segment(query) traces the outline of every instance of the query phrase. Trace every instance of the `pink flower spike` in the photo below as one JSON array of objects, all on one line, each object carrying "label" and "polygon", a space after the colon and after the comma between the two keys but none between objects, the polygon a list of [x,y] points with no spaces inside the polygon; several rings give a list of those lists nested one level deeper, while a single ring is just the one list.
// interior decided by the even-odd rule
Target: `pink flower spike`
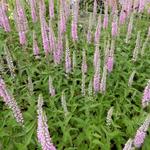
[{"label": "pink flower spike", "polygon": [[146,87],[145,87],[143,96],[142,101],[142,105],[144,109],[147,105],[148,107],[148,105],[150,101],[150,80],[149,80]]},{"label": "pink flower spike", "polygon": [[43,111],[42,104],[43,106],[43,99],[42,95],[39,95],[38,102],[38,107],[37,105],[38,109],[37,107],[38,118],[37,133],[38,142],[41,144],[42,148],[42,150],[56,150],[55,146],[53,144],[48,130],[47,119],[46,115]]},{"label": "pink flower spike", "polygon": [[54,0],[49,0],[49,14],[50,18],[54,18]]},{"label": "pink flower spike", "polygon": [[13,114],[16,119],[17,122],[21,124],[25,123],[24,122],[22,114],[20,109],[17,104],[17,103],[14,98],[9,92],[6,87],[4,80],[0,77],[0,97],[4,98],[3,99],[3,100],[8,107],[12,110]]},{"label": "pink flower spike", "polygon": [[109,73],[112,72],[113,68],[113,57],[109,56],[107,60],[107,69]]}]

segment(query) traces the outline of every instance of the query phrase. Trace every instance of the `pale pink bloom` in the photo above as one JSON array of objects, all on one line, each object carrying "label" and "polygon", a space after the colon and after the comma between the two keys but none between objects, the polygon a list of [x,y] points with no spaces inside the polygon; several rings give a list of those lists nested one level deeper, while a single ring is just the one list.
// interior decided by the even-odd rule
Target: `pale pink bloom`
[{"label": "pale pink bloom", "polygon": [[103,22],[103,27],[105,30],[108,26],[108,6],[106,2],[105,4],[105,12]]},{"label": "pale pink bloom", "polygon": [[66,30],[66,20],[64,12],[64,8],[62,4],[60,6],[60,20],[59,25],[60,23],[59,27],[60,29],[59,30],[61,34],[65,32]]},{"label": "pale pink bloom", "polygon": [[144,107],[148,106],[148,105],[150,101],[150,82],[149,80],[146,87],[145,87],[143,96],[142,101],[142,106]]},{"label": "pale pink bloom", "polygon": [[100,39],[101,29],[101,16],[99,16],[98,19],[98,21],[95,33],[95,44],[98,44]]},{"label": "pale pink bloom", "polygon": [[91,32],[92,26],[92,14],[90,13],[89,19],[89,23],[87,35],[87,42],[90,43],[91,43],[92,35],[92,30]]},{"label": "pale pink bloom", "polygon": [[118,23],[116,18],[114,21],[113,19],[112,26],[112,30],[111,31],[112,37],[114,37],[118,35]]},{"label": "pale pink bloom", "polygon": [[39,95],[38,102],[38,107],[37,105],[38,109],[37,107],[38,118],[37,133],[38,142],[41,144],[42,148],[42,150],[56,150],[55,146],[53,144],[48,130],[47,119],[46,115],[43,111],[42,104],[43,106],[43,99],[42,95]]},{"label": "pale pink bloom", "polygon": [[134,138],[134,142],[133,140],[134,145],[136,148],[140,148],[144,142],[144,141],[146,137],[146,133],[149,127],[150,123],[150,116],[148,115],[145,120],[144,122],[139,128],[136,133],[135,137]]},{"label": "pale pink bloom", "polygon": [[106,91],[106,83],[107,73],[107,69],[105,65],[106,64],[104,64],[102,77],[100,85],[100,89],[101,93],[105,93]]},{"label": "pale pink bloom", "polygon": [[100,56],[99,45],[98,43],[95,47],[94,58],[93,62],[94,66],[95,71],[96,69],[97,63],[100,63]]},{"label": "pale pink bloom", "polygon": [[49,88],[49,93],[51,96],[55,96],[55,89],[52,82],[52,78],[53,77],[49,76],[49,82],[48,80]]},{"label": "pale pink bloom", "polygon": [[36,0],[29,0],[30,7],[31,11],[32,20],[33,22],[37,22],[37,18],[38,20],[36,12],[36,8],[37,4],[36,6]]},{"label": "pale pink bloom", "polygon": [[78,13],[79,5],[77,1],[76,1],[73,6],[72,13],[72,18],[71,29],[71,33],[73,41],[77,41],[78,39],[77,27],[78,19]]},{"label": "pale pink bloom", "polygon": [[82,55],[82,73],[87,73],[87,67],[86,54],[85,50],[83,50]]},{"label": "pale pink bloom", "polygon": [[36,58],[39,58],[39,49],[36,37],[35,31],[33,31],[33,53]]},{"label": "pale pink bloom", "polygon": [[6,4],[2,1],[0,3],[0,15],[1,13],[0,18],[0,26],[2,26],[6,32],[10,32],[10,26],[8,18],[6,13],[7,11],[5,7]]},{"label": "pale pink bloom", "polygon": [[4,98],[3,99],[3,100],[7,106],[11,109],[12,109],[13,114],[16,119],[17,122],[21,124],[25,123],[24,122],[22,114],[20,109],[17,104],[17,103],[14,98],[9,92],[6,87],[4,80],[0,77],[0,97]]},{"label": "pale pink bloom", "polygon": [[111,56],[109,56],[107,60],[107,64],[105,65],[107,65],[107,69],[109,73],[112,72],[113,68],[113,57]]},{"label": "pale pink bloom", "polygon": [[61,33],[59,31],[56,45],[56,47],[53,51],[53,55],[54,63],[57,64],[55,65],[60,64],[63,53],[63,43],[62,38],[63,38]]},{"label": "pale pink bloom", "polygon": [[126,143],[123,149],[124,150],[132,150],[133,139],[130,138]]},{"label": "pale pink bloom", "polygon": [[95,94],[97,92],[99,92],[100,88],[100,56],[99,49],[99,45],[96,45],[96,47],[94,55],[94,62],[93,60],[94,66],[94,71],[93,86]]},{"label": "pale pink bloom", "polygon": [[54,18],[54,0],[49,0],[49,14],[50,18]]},{"label": "pale pink bloom", "polygon": [[20,31],[19,34],[20,45],[21,43],[22,45],[26,44],[26,35],[24,31]]},{"label": "pale pink bloom", "polygon": [[71,65],[71,61],[70,52],[68,39],[66,36],[66,46],[65,59],[65,69],[66,73],[70,73],[71,71],[71,67],[72,69]]}]

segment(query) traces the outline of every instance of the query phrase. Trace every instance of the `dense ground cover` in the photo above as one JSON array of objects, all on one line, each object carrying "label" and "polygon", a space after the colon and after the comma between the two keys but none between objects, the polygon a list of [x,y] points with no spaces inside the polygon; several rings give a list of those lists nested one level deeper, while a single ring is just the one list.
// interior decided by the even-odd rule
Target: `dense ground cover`
[{"label": "dense ground cover", "polygon": [[[133,10],[129,14],[122,25],[119,24],[119,17],[117,21],[118,25],[118,31],[116,35],[111,35],[113,18],[114,14],[109,13],[109,23],[106,29],[101,28],[100,40],[96,44],[94,41],[94,35],[98,20],[94,20],[91,31],[93,38],[89,44],[86,37],[89,27],[89,15],[94,13],[85,12],[84,7],[79,9],[78,26],[78,40],[73,40],[71,32],[72,32],[71,26],[73,17],[69,16],[66,25],[66,29],[61,38],[55,39],[58,43],[62,37],[63,47],[63,52],[60,63],[56,63],[52,52],[47,55],[43,47],[41,31],[42,17],[33,23],[30,11],[30,5],[24,1],[23,4],[26,14],[28,22],[28,27],[26,35],[26,40],[25,44],[20,44],[18,34],[21,27],[16,28],[14,16],[14,9],[16,5],[14,1],[8,1],[8,10],[7,14],[11,28],[11,32],[6,32],[2,26],[0,29],[0,70],[1,76],[5,83],[9,92],[13,95],[23,115],[24,121],[23,126],[16,122],[11,110],[4,102],[1,89],[0,93],[2,98],[0,101],[0,149],[5,150],[26,150],[41,149],[41,145],[37,137],[38,116],[37,111],[38,98],[41,93],[43,97],[43,111],[42,116],[46,114],[48,127],[53,143],[57,149],[75,150],[96,150],[100,149],[105,150],[113,149],[118,150],[122,149],[129,138],[134,138],[138,129],[143,123],[145,119],[149,114],[149,106],[143,109],[142,104],[143,93],[150,77],[150,57],[148,29],[149,29],[149,15],[147,12],[147,5],[142,13],[134,12],[133,27],[130,40],[127,44],[125,40],[128,32],[127,29]],[[96,68],[100,68],[100,78],[106,78],[106,84],[104,90],[94,91],[93,84],[93,80]],[[106,61],[108,59],[106,51],[110,48],[112,41],[115,41],[113,70],[107,73],[107,75],[104,74],[105,67],[108,67]],[[61,1],[54,1],[55,18],[52,19],[51,24],[57,38],[59,35],[58,28],[60,28],[57,21],[61,18],[59,14]],[[94,68],[93,62],[95,50],[97,45],[100,51],[100,66]],[[33,52],[33,31],[35,32],[40,52],[36,58]],[[149,150],[150,142],[149,130],[142,147],[143,150]],[[141,42],[138,48],[138,56],[136,61],[133,60],[133,52],[136,46],[136,41]],[[66,58],[66,54],[71,60],[71,71],[67,71]],[[49,23],[48,1],[45,1],[46,7],[46,13],[45,17],[48,25]],[[122,7],[119,5],[117,16],[119,16]],[[110,111],[110,120],[108,119],[107,114],[111,107],[112,113]],[[105,14],[101,14],[101,20],[102,22]],[[133,74],[133,79],[129,83],[129,79]],[[52,88],[49,86],[51,79],[52,77]],[[142,47],[145,51],[141,56]],[[140,39],[137,39],[137,34],[140,34]],[[98,18],[100,11],[99,13],[94,16]],[[87,71],[83,71],[86,67],[87,62]],[[110,12],[113,6],[109,6]],[[0,83],[0,88],[2,87],[2,83]],[[38,14],[39,14],[39,9],[37,9]],[[68,47],[70,56],[68,54]],[[148,39],[147,43],[144,42]],[[84,49],[86,53],[85,57]]]}]

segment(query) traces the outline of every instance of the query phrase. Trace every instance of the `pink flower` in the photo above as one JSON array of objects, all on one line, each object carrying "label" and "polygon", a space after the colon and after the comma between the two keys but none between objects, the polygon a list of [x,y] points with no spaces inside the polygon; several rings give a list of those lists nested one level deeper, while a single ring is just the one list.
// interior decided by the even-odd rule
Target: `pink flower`
[{"label": "pink flower", "polygon": [[72,18],[71,29],[72,37],[73,41],[77,41],[78,40],[77,27],[78,15],[78,11],[79,7],[78,9],[79,5],[78,7],[78,2],[75,2],[73,7]]},{"label": "pink flower", "polygon": [[66,73],[70,73],[71,71],[71,60],[69,47],[69,43],[67,37],[66,40],[66,46],[65,59],[65,69]]},{"label": "pink flower", "polygon": [[33,32],[33,52],[36,58],[39,58],[39,49],[38,44],[36,38],[35,32]]},{"label": "pink flower", "polygon": [[50,18],[54,18],[54,0],[49,0],[49,12]]},{"label": "pink flower", "polygon": [[103,27],[105,30],[108,26],[108,14],[105,14],[104,17],[103,23]]},{"label": "pink flower", "polygon": [[101,31],[101,17],[99,15],[98,22],[95,33],[95,44],[99,43]]},{"label": "pink flower", "polygon": [[60,64],[63,52],[63,47],[62,34],[60,33],[59,32],[58,37],[56,47],[53,51],[53,55],[54,63],[57,64],[55,65]]},{"label": "pink flower", "polygon": [[97,70],[94,75],[93,84],[94,91],[95,93],[99,92],[100,88],[100,72]]},{"label": "pink flower", "polygon": [[37,136],[38,140],[42,147],[42,150],[56,150],[55,146],[53,144],[48,130],[47,119],[46,115],[43,111],[42,107],[43,103],[43,99],[42,95],[39,95],[38,102],[38,107],[37,111],[38,115],[38,121],[37,132]]},{"label": "pink flower", "polygon": [[100,88],[100,56],[99,49],[99,45],[96,45],[96,47],[94,55],[94,62],[93,60],[94,66],[94,73],[93,86],[95,94],[97,92],[99,92]]},{"label": "pink flower", "polygon": [[105,30],[108,26],[108,5],[109,4],[105,3],[105,12],[103,22],[103,27]]},{"label": "pink flower", "polygon": [[26,45],[26,36],[25,32],[22,31],[22,33],[20,30],[19,35],[20,44],[24,45],[25,43]]},{"label": "pink flower", "polygon": [[2,26],[6,32],[10,32],[10,26],[8,18],[6,13],[6,9],[5,6],[6,8],[5,4],[6,5],[2,0],[0,3],[0,15],[1,13],[0,18],[0,26]]},{"label": "pink flower", "polygon": [[134,143],[135,147],[140,148],[138,147],[142,147],[141,146],[144,142],[144,141],[146,134],[144,131],[137,130],[137,132],[134,139]]},{"label": "pink flower", "polygon": [[36,0],[29,0],[29,2],[31,10],[32,21],[35,22],[37,22],[38,17],[37,19],[36,8]]},{"label": "pink flower", "polygon": [[4,80],[0,77],[0,97],[4,98],[3,99],[3,100],[7,106],[11,109],[12,109],[14,117],[15,117],[17,122],[21,124],[23,124],[24,121],[23,118],[21,111],[18,106],[17,103],[14,98],[9,92],[6,87]]},{"label": "pink flower", "polygon": [[150,124],[150,115],[148,115],[145,120],[143,124],[141,125],[137,131],[133,141],[134,145],[136,148],[140,148],[144,142],[146,135],[146,133]]},{"label": "pink flower", "polygon": [[148,106],[148,105],[150,101],[150,80],[149,80],[146,87],[145,87],[143,96],[142,101],[142,106],[144,107]]},{"label": "pink flower", "polygon": [[87,67],[86,58],[86,54],[85,50],[83,50],[82,55],[82,73],[87,73]]},{"label": "pink flower", "polygon": [[48,80],[49,88],[49,93],[51,96],[55,96],[55,89],[53,85],[51,76],[49,76],[49,82]]},{"label": "pink flower", "polygon": [[113,57],[111,56],[109,56],[107,60],[107,64],[105,65],[107,65],[107,69],[109,73],[112,72],[113,68]]}]

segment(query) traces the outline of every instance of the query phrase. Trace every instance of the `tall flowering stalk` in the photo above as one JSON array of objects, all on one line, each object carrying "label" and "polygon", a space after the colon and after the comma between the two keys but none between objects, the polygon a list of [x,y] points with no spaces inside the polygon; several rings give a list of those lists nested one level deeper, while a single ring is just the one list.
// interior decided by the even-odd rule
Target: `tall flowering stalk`
[{"label": "tall flowering stalk", "polygon": [[53,30],[51,21],[49,21],[49,45],[52,53],[55,49],[56,47],[56,38]]},{"label": "tall flowering stalk", "polygon": [[145,52],[146,47],[148,44],[149,38],[148,35],[144,42],[142,47],[141,54],[143,56]]},{"label": "tall flowering stalk", "polygon": [[[110,49],[109,51],[110,45],[109,40],[107,46],[105,43],[104,50],[105,50],[104,53],[104,61],[103,72],[101,81],[100,86],[100,91],[101,93],[105,93],[106,89],[106,85],[107,73],[108,67],[110,70],[109,66],[110,68],[110,64],[108,64],[109,59],[109,55]],[[111,62],[111,69],[113,65],[112,64]]]},{"label": "tall flowering stalk", "polygon": [[83,50],[82,55],[82,69],[81,67],[82,73],[82,89],[81,87],[82,91],[82,95],[85,95],[85,81],[87,70],[86,56],[86,54],[85,50]]},{"label": "tall flowering stalk", "polygon": [[[56,48],[53,50],[53,56],[54,62],[56,65],[60,64],[63,53],[63,36],[61,32],[59,30],[58,32],[58,36],[56,46],[55,44]],[[55,39],[55,36],[51,37]]]},{"label": "tall flowering stalk", "polygon": [[78,11],[79,7],[78,0],[74,3],[72,11],[72,17],[71,30],[72,37],[73,41],[77,41],[78,39],[77,29],[78,17],[78,13],[79,9]]},{"label": "tall flowering stalk", "polygon": [[69,42],[67,36],[66,37],[66,46],[65,59],[65,69],[66,73],[70,73],[71,71],[71,60],[69,46]]},{"label": "tall flowering stalk", "polygon": [[0,18],[0,26],[2,26],[6,32],[10,32],[11,29],[10,28],[9,20],[6,13],[7,13],[6,6],[6,2],[5,4],[2,0],[0,3],[0,15],[1,13]]},{"label": "tall flowering stalk", "polygon": [[133,145],[132,147],[133,143],[133,139],[130,138],[126,143],[123,149],[124,150],[133,150]]},{"label": "tall flowering stalk", "polygon": [[134,13],[132,13],[130,17],[130,20],[128,26],[126,37],[125,42],[128,43],[128,42],[131,37],[133,27]]},{"label": "tall flowering stalk", "polygon": [[52,82],[52,77],[50,75],[49,77],[48,83],[49,87],[49,93],[51,96],[55,96],[55,89]]},{"label": "tall flowering stalk", "polygon": [[32,79],[29,75],[28,77],[28,88],[31,95],[33,95],[34,88],[33,84]]},{"label": "tall flowering stalk", "polygon": [[59,27],[60,29],[59,30],[62,35],[66,30],[66,21],[64,7],[64,1],[62,0],[60,0],[60,11],[59,16],[60,18],[59,25],[60,23]]},{"label": "tall flowering stalk", "polygon": [[99,62],[100,64],[100,56],[99,45],[98,43],[95,47],[94,58],[93,62],[94,66],[94,70],[96,70],[96,67]]},{"label": "tall flowering stalk", "polygon": [[134,69],[130,76],[128,82],[128,86],[131,87],[133,83],[133,81],[136,71]]},{"label": "tall flowering stalk", "polygon": [[65,118],[67,116],[68,112],[67,106],[66,99],[64,91],[63,90],[61,98],[61,102],[64,112]]},{"label": "tall flowering stalk", "polygon": [[87,73],[87,67],[86,54],[85,50],[83,48],[82,55],[82,71],[83,73]]},{"label": "tall flowering stalk", "polygon": [[144,141],[146,137],[146,133],[148,129],[150,122],[150,115],[148,115],[144,122],[139,128],[136,133],[136,134],[134,138],[134,142],[133,140],[134,145],[136,148],[140,148],[144,142]]},{"label": "tall flowering stalk", "polygon": [[94,23],[96,19],[97,11],[97,0],[94,0],[93,11],[93,18],[92,22]]},{"label": "tall flowering stalk", "polygon": [[75,50],[73,51],[72,64],[73,70],[75,70],[77,64],[76,59],[76,51]]},{"label": "tall flowering stalk", "polygon": [[141,45],[140,32],[139,30],[138,32],[136,42],[136,44],[133,52],[133,56],[132,60],[135,62],[136,61],[138,57],[139,51]]},{"label": "tall flowering stalk", "polygon": [[114,108],[112,107],[108,110],[106,120],[106,125],[109,126],[111,125],[112,121],[112,117]]},{"label": "tall flowering stalk", "polygon": [[103,27],[105,30],[108,26],[108,4],[109,3],[105,2],[105,10],[103,22]]},{"label": "tall flowering stalk", "polygon": [[89,82],[88,89],[88,96],[92,96],[93,92],[93,85],[92,78]]},{"label": "tall flowering stalk", "polygon": [[43,99],[42,95],[39,95],[38,102],[37,110],[38,118],[37,133],[38,142],[41,144],[42,148],[42,150],[56,150],[55,146],[53,144],[48,130],[47,119],[46,115],[43,111],[43,107],[42,109],[43,103]]},{"label": "tall flowering stalk", "polygon": [[67,21],[70,14],[70,1],[63,0],[65,1],[63,1],[64,3],[64,10],[66,21]]},{"label": "tall flowering stalk", "polygon": [[90,13],[89,19],[89,23],[87,35],[87,42],[90,43],[91,43],[92,35],[92,30],[91,32],[92,26],[92,14]]},{"label": "tall flowering stalk", "polygon": [[112,25],[112,30],[111,31],[112,37],[116,37],[118,34],[118,20],[117,11],[116,11],[113,18]]},{"label": "tall flowering stalk", "polygon": [[16,76],[15,71],[15,67],[13,63],[13,59],[9,50],[5,45],[4,50],[5,54],[8,67],[12,77],[14,78]]},{"label": "tall flowering stalk", "polygon": [[20,1],[18,0],[16,0],[16,5],[15,18],[17,29],[19,33],[19,36],[20,44],[24,45],[24,43],[25,45],[27,41],[26,37],[26,33],[28,29],[28,23],[25,13],[24,9]]},{"label": "tall flowering stalk", "polygon": [[143,96],[142,101],[142,105],[144,109],[147,105],[148,107],[148,105],[150,101],[150,80],[149,80],[146,87],[145,87]]},{"label": "tall flowering stalk", "polygon": [[40,54],[39,49],[36,37],[35,31],[33,31],[33,53],[36,59],[40,58],[39,57],[39,52]]},{"label": "tall flowering stalk", "polygon": [[98,19],[98,21],[95,33],[95,44],[98,44],[100,39],[101,29],[101,16],[99,16]]},{"label": "tall flowering stalk", "polygon": [[122,7],[119,18],[119,24],[122,24],[120,25],[124,24],[126,19],[127,15],[126,5],[124,4],[123,3]]},{"label": "tall flowering stalk", "polygon": [[6,87],[4,80],[0,77],[0,97],[4,98],[3,99],[3,100],[8,107],[12,110],[13,114],[16,119],[17,122],[21,124],[25,123],[24,122],[22,114],[20,109],[17,104],[17,103],[12,95],[11,95]]},{"label": "tall flowering stalk", "polygon": [[95,48],[94,59],[94,63],[93,61],[94,65],[94,72],[93,85],[94,91],[95,93],[99,92],[100,88],[100,55],[99,48],[99,44],[97,44]]},{"label": "tall flowering stalk", "polygon": [[103,69],[102,80],[101,78],[100,89],[101,93],[105,93],[106,89],[106,85],[107,73],[107,69],[106,65],[104,65]]},{"label": "tall flowering stalk", "polygon": [[54,0],[49,0],[49,14],[50,18],[54,18]]},{"label": "tall flowering stalk", "polygon": [[37,22],[38,19],[36,11],[36,5],[37,7],[36,3],[37,5],[36,0],[29,0],[30,7],[31,11],[32,20],[34,23]]},{"label": "tall flowering stalk", "polygon": [[82,79],[81,92],[84,97],[86,93],[85,88],[85,81],[86,77],[85,73],[82,72]]},{"label": "tall flowering stalk", "polygon": [[42,38],[43,46],[45,53],[46,57],[50,51],[49,40],[47,30],[48,32],[48,26],[45,19],[45,14],[46,10],[44,1],[42,0],[40,0],[39,3],[39,14],[40,18],[41,30]]},{"label": "tall flowering stalk", "polygon": [[107,62],[106,63],[107,69],[109,73],[112,72],[113,68],[114,60],[114,53],[115,45],[115,41],[113,38],[111,42],[111,46],[110,51],[108,47],[108,50]]}]

